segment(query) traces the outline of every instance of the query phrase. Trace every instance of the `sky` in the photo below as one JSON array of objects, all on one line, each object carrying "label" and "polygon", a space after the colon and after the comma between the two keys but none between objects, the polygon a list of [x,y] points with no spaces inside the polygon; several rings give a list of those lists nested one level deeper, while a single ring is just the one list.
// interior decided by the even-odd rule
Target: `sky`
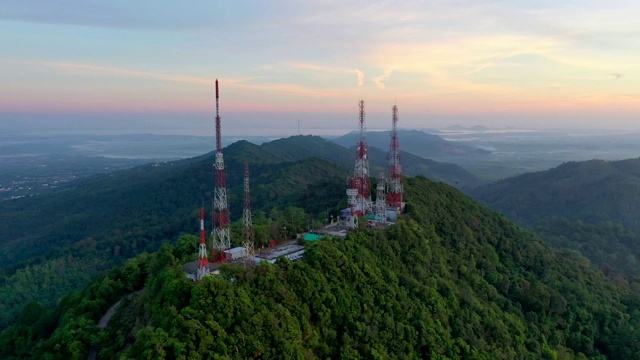
[{"label": "sky", "polygon": [[345,133],[357,128],[358,100],[365,100],[368,130],[387,130],[390,126],[392,105],[399,107],[399,126],[406,128],[436,128],[450,125],[531,128],[604,128],[639,129],[640,85],[640,1],[551,1],[519,0],[381,1],[307,0],[293,1],[127,0],[3,0],[0,7],[0,132],[91,132],[213,135],[215,112],[215,78],[220,82],[220,110],[223,132],[230,135],[292,135],[300,132],[320,135]]}]

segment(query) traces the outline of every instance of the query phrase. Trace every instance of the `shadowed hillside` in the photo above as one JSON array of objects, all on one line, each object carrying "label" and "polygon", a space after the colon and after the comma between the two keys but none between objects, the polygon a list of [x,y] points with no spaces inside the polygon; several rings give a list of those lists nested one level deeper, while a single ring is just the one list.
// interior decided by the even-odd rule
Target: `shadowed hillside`
[{"label": "shadowed hillside", "polygon": [[599,267],[632,275],[640,275],[640,176],[640,158],[618,161],[596,160],[566,163],[550,170],[525,174],[507,179],[475,189],[470,192],[474,197],[506,215],[521,225],[532,227],[551,244],[560,248],[576,250],[588,257]]}]

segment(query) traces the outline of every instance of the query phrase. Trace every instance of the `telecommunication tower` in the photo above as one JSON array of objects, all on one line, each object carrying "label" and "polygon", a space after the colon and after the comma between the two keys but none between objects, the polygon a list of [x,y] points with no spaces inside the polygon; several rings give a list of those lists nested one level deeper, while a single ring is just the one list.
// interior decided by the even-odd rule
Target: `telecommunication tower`
[{"label": "telecommunication tower", "polygon": [[360,99],[359,106],[359,124],[360,138],[356,150],[354,176],[348,180],[348,186],[347,193],[350,212],[347,218],[347,227],[354,229],[357,225],[357,217],[367,214],[372,212],[372,206],[370,190],[369,165],[366,135],[364,101]]},{"label": "telecommunication tower", "polygon": [[398,113],[397,107],[395,104],[392,109],[392,123],[391,140],[389,158],[388,190],[386,198],[388,207],[394,208],[399,214],[403,209],[403,196],[402,173],[397,131]]},{"label": "telecommunication tower", "polygon": [[196,280],[200,280],[203,276],[209,275],[210,271],[208,261],[208,255],[206,247],[206,238],[205,233],[204,222],[205,210],[203,205],[200,212],[200,234],[199,257],[199,264],[196,276]]},{"label": "telecommunication tower", "polygon": [[376,188],[377,190],[375,206],[376,222],[380,225],[384,225],[386,222],[386,211],[387,207],[386,203],[385,182],[385,175],[383,171],[380,174],[378,183]]},{"label": "telecommunication tower", "polygon": [[249,174],[249,167],[248,163],[245,163],[244,186],[244,199],[243,216],[244,238],[243,246],[245,249],[245,257],[246,259],[245,264],[249,266],[253,265],[253,260],[255,253],[254,239],[252,223],[251,206],[250,197]]},{"label": "telecommunication tower", "polygon": [[226,182],[226,174],[222,150],[221,131],[221,122],[219,112],[219,96],[218,81],[216,78],[216,150],[214,167],[215,179],[214,210],[213,211],[214,218],[213,243],[213,257],[214,261],[222,262],[225,261],[224,251],[230,248],[230,232],[229,213]]},{"label": "telecommunication tower", "polygon": [[357,188],[352,188],[352,180],[354,179],[349,179],[348,183],[349,187],[346,191],[346,194],[348,198],[349,213],[347,214],[346,221],[346,227],[350,229],[355,229],[357,226],[357,211],[356,213],[357,197],[358,192]]}]

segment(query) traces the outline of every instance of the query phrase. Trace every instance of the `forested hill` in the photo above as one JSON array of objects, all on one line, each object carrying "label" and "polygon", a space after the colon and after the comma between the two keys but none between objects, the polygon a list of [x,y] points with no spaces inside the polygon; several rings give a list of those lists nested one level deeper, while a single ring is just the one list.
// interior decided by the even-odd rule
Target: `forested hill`
[{"label": "forested hill", "polygon": [[[454,155],[466,156],[481,155],[489,155],[488,151],[445,140],[439,136],[416,130],[398,130],[398,140],[402,149],[406,152],[426,158],[437,159]],[[371,131],[367,133],[367,142],[370,146],[388,151],[390,144],[390,133],[387,131]],[[356,144],[359,138],[359,132],[352,132],[343,136],[330,140],[343,146],[350,147]]]},{"label": "forested hill", "polygon": [[[0,329],[7,325],[24,305],[35,299],[48,306],[53,306],[61,296],[84,285],[91,279],[110,267],[144,251],[156,251],[162,243],[176,238],[180,233],[198,233],[198,208],[204,204],[209,210],[214,183],[212,153],[196,158],[171,162],[154,163],[76,182],[75,186],[50,194],[0,203]],[[282,211],[289,206],[297,205],[315,217],[329,209],[336,213],[336,199],[344,198],[344,184],[349,172],[338,166],[318,158],[272,164],[250,162],[253,208],[268,213],[275,207]],[[226,160],[230,207],[232,219],[238,219],[241,213],[243,190],[244,161],[228,156]],[[270,236],[267,229],[262,238]],[[308,221],[303,218],[301,222],[306,225]],[[207,218],[207,227],[212,226]],[[275,216],[283,216],[276,211]]]},{"label": "forested hill", "polygon": [[[348,147],[341,146],[318,136],[294,136],[284,139],[277,140],[257,146],[246,142],[238,142],[230,146],[227,152],[236,153],[236,147],[242,149],[237,152],[254,154],[257,158],[270,158],[290,161],[299,160],[313,156],[318,157],[342,166],[347,169],[352,170],[354,165],[356,139],[351,143],[342,142]],[[401,151],[401,160],[404,175],[409,176],[421,175],[438,181],[442,181],[459,188],[469,188],[481,184],[480,180],[474,175],[456,164],[435,161],[421,157],[405,151]],[[369,145],[368,152],[370,167],[370,174],[376,178],[381,171],[385,173],[388,169],[388,151]],[[388,143],[388,133],[385,134]]]},{"label": "forested hill", "polygon": [[[51,307],[60,296],[83,286],[93,277],[108,268],[144,251],[155,251],[164,243],[183,233],[198,233],[198,207],[204,204],[209,210],[214,185],[213,168],[214,156],[210,154],[179,161],[154,163],[78,181],[64,190],[45,195],[0,203],[0,329],[8,325],[26,303],[35,299]],[[293,210],[286,212],[288,218],[296,218],[298,222],[290,230],[300,231],[307,228],[311,218],[322,221],[329,211],[336,216],[340,202],[346,202],[345,181],[352,171],[355,152],[318,137],[310,136],[294,136],[258,146],[242,140],[224,148],[231,220],[239,219],[242,213],[244,162],[250,163],[252,205],[254,210],[263,210],[256,217],[263,229],[257,238],[262,242],[278,235],[278,227],[282,228],[286,208],[300,207],[304,212]],[[454,183],[464,176],[464,170],[454,165],[441,164],[418,158],[413,165],[405,158],[405,169],[415,166],[421,173]],[[380,170],[386,169],[386,154],[375,154],[375,158]]]},{"label": "forested hill", "polygon": [[551,244],[557,247],[576,250],[587,256],[598,266],[632,275],[640,275],[640,158],[618,161],[596,160],[566,163],[546,171],[524,174],[474,189],[470,193],[476,198],[522,225],[534,228]]},{"label": "forested hill", "polygon": [[[224,266],[220,277],[208,277],[194,286],[183,274],[181,264],[194,256],[182,247],[165,245],[156,254],[139,256],[89,285],[84,291],[65,298],[52,313],[33,303],[21,314],[20,323],[0,334],[0,358],[84,358],[92,346],[101,358],[159,359],[164,358],[344,358],[525,359],[640,359],[639,283],[621,286],[609,282],[602,273],[592,269],[584,258],[553,252],[535,236],[446,185],[417,177],[406,182],[407,213],[398,223],[383,230],[366,230],[348,235],[346,240],[325,240],[308,245],[304,261],[294,263],[282,259],[273,265],[265,263],[250,269]],[[99,330],[95,323],[111,304],[124,294],[129,294],[106,330]]]}]

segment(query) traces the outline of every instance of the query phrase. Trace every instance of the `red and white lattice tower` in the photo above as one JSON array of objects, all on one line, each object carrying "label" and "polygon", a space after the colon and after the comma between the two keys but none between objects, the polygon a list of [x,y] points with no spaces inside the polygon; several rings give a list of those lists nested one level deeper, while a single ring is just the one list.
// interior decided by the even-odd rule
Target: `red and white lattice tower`
[{"label": "red and white lattice tower", "polygon": [[372,206],[370,188],[369,166],[368,153],[366,138],[365,113],[364,108],[364,101],[359,101],[359,122],[360,138],[356,150],[354,176],[349,179],[347,193],[350,209],[350,213],[347,219],[347,227],[351,228],[355,228],[357,224],[357,217],[372,213]]},{"label": "red and white lattice tower", "polygon": [[385,176],[384,172],[381,172],[378,180],[375,207],[376,222],[381,225],[384,225],[386,222],[386,211],[387,207],[386,203],[385,182]]},{"label": "red and white lattice tower", "polygon": [[399,214],[403,209],[403,195],[402,174],[402,170],[400,162],[400,156],[397,131],[398,114],[397,107],[395,104],[392,109],[392,126],[389,159],[388,189],[386,197],[388,207],[394,208]]},{"label": "red and white lattice tower", "polygon": [[219,99],[218,80],[216,80],[216,150],[214,167],[215,179],[215,187],[213,217],[214,217],[213,244],[213,260],[219,262],[225,261],[224,251],[230,248],[231,241],[230,238],[230,224],[228,203],[226,181],[226,174],[222,150],[221,131],[221,122],[219,112]]},{"label": "red and white lattice tower", "polygon": [[357,188],[352,188],[352,177],[348,181],[348,187],[346,191],[346,194],[348,198],[349,213],[347,214],[346,221],[346,227],[350,229],[355,229],[357,226],[357,212],[356,214],[357,196],[358,192]]},{"label": "red and white lattice tower", "polygon": [[203,205],[200,214],[200,234],[199,257],[199,264],[196,276],[196,280],[200,280],[203,276],[209,275],[210,271],[208,261],[208,255],[206,247],[206,240],[204,224],[204,220],[205,210]]},{"label": "red and white lattice tower", "polygon": [[244,196],[243,219],[244,235],[243,246],[245,249],[245,265],[252,266],[255,253],[254,239],[252,223],[250,193],[249,178],[249,167],[248,163],[245,163],[244,188]]}]

